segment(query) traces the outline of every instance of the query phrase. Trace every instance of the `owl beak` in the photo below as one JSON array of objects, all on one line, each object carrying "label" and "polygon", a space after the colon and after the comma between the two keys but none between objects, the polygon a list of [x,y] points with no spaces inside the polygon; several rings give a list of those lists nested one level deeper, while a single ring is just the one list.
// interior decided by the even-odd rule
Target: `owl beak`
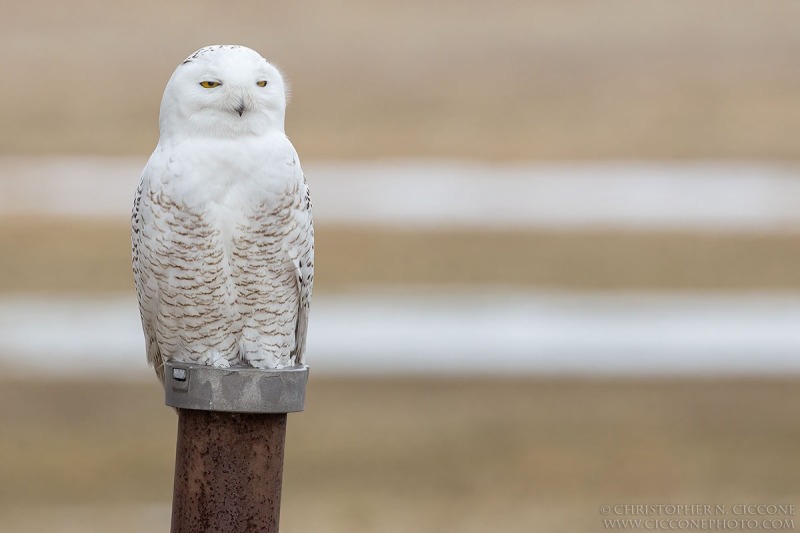
[{"label": "owl beak", "polygon": [[246,108],[245,107],[245,105],[244,100],[240,100],[239,104],[235,107],[235,110],[241,118]]}]

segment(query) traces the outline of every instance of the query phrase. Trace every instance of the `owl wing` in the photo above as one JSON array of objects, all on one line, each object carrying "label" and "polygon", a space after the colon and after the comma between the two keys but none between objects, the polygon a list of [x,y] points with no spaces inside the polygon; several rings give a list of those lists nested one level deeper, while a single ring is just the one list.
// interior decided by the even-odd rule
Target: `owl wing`
[{"label": "owl wing", "polygon": [[148,363],[153,366],[159,378],[163,381],[163,358],[158,345],[156,333],[158,290],[157,281],[153,275],[154,260],[150,237],[154,230],[154,219],[155,215],[150,197],[150,184],[154,159],[153,157],[143,171],[135,196],[131,218],[132,264],[135,286],[139,303],[140,313],[145,338]]},{"label": "owl wing", "polygon": [[304,359],[314,275],[314,236],[312,212],[312,205],[309,188],[303,174],[303,183],[300,189],[301,196],[299,204],[294,216],[299,238],[294,240],[293,250],[289,251],[293,263],[298,295],[298,315],[295,331],[295,346],[291,354],[296,364],[302,364]]}]

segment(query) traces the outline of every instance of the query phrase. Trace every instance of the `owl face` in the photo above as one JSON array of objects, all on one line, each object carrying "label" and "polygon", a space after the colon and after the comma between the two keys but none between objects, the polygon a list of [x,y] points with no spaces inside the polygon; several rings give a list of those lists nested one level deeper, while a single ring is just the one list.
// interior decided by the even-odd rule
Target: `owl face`
[{"label": "owl face", "polygon": [[241,46],[223,45],[202,48],[190,56],[177,68],[167,85],[161,107],[161,121],[162,136],[178,133],[183,136],[209,135],[226,137],[231,136],[263,134],[272,129],[283,131],[286,103],[285,83],[280,72],[255,51]]}]

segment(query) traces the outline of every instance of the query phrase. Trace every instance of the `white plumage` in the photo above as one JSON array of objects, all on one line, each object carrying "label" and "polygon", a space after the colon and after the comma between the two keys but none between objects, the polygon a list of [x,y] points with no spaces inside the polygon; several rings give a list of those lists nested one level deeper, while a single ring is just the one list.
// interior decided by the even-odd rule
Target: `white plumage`
[{"label": "white plumage", "polygon": [[201,48],[178,66],[166,86],[160,110],[160,139],[144,170],[136,194],[132,216],[133,269],[149,360],[163,380],[163,361],[172,360],[224,367],[241,364],[262,368],[277,368],[303,362],[313,281],[314,253],[311,202],[297,154],[284,132],[286,87],[280,72],[256,52],[246,47],[225,45]]}]

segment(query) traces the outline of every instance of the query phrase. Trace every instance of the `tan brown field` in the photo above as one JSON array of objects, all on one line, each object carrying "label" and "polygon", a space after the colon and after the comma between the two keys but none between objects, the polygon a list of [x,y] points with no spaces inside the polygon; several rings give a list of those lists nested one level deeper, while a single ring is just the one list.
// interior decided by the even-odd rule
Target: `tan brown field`
[{"label": "tan brown field", "polygon": [[[317,227],[317,291],[340,291],[373,284],[434,284],[448,286],[509,285],[565,289],[800,290],[800,244],[793,234],[764,235],[699,233],[638,233],[515,231],[504,232],[372,230],[367,228]],[[102,221],[63,219],[5,219],[0,219],[0,292],[26,293],[132,291],[128,224]]]},{"label": "tan brown field", "polygon": [[[795,419],[800,390],[798,380],[580,380],[574,379],[436,380],[404,379],[343,380],[311,378],[306,413],[290,415],[282,518],[283,532],[459,532],[602,531],[599,506],[629,503],[796,503],[800,494],[800,431]],[[5,380],[0,387],[0,532],[168,531],[176,416],[163,405],[159,385],[93,381],[29,383]]]},{"label": "tan brown field", "polygon": [[313,3],[144,1],[133,4],[45,0],[41,2],[4,2],[0,26],[4,81],[0,86],[0,153],[148,154],[156,143],[158,108],[163,87],[176,64],[201,45],[232,42],[250,45],[281,65],[293,83],[293,98],[286,128],[305,160],[421,156],[505,159],[690,158],[724,157],[797,158],[800,154],[800,4],[793,0],[680,0],[667,2],[530,0],[405,2],[358,0]]},{"label": "tan brown field", "polygon": [[[205,44],[239,43],[254,47],[279,65],[293,84],[286,130],[305,161],[420,157],[526,161],[622,159],[799,159],[800,147],[800,3],[795,0],[673,0],[668,2],[563,0],[266,2],[253,0],[113,3],[0,1],[0,49],[4,82],[0,84],[0,155],[95,154],[147,156],[157,141],[160,94],[177,63]],[[545,376],[503,379],[319,378],[312,370],[306,413],[290,415],[282,519],[283,533],[507,533],[604,531],[600,506],[631,503],[797,503],[800,497],[800,427],[796,422],[800,393],[799,378],[587,379]],[[374,285],[494,286],[588,290],[722,290],[797,291],[800,287],[800,244],[795,234],[395,230],[318,226],[316,290],[323,293]],[[58,380],[22,381],[0,376],[0,533],[168,532],[176,421],[157,383]],[[0,218],[0,295],[132,292],[128,227],[124,222],[51,218]]]}]

